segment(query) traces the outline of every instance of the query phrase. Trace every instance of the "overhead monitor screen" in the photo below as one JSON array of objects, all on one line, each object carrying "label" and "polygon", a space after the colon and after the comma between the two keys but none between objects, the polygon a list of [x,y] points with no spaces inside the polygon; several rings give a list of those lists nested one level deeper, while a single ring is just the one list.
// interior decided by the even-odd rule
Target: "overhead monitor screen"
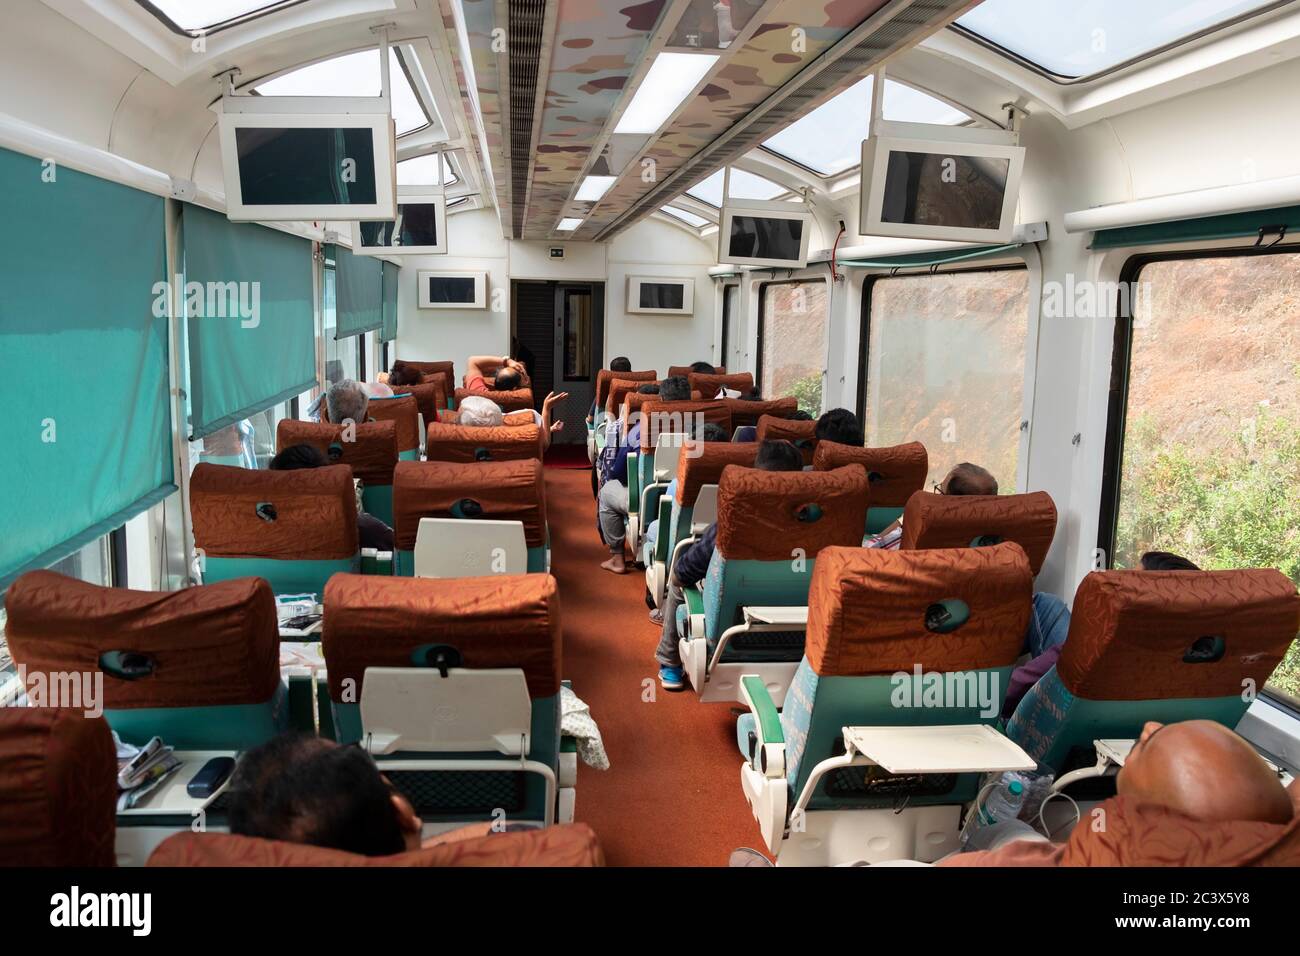
[{"label": "overhead monitor screen", "polygon": [[1012,160],[1005,158],[890,150],[880,217],[881,222],[925,226],[996,230],[1000,229]]},{"label": "overhead monitor screen", "polygon": [[374,141],[371,129],[354,127],[267,127],[241,126],[235,130],[241,201],[244,206],[294,206],[371,205],[378,203]]},{"label": "overhead monitor screen", "polygon": [[732,257],[758,259],[801,261],[804,221],[800,219],[786,219],[749,215],[738,212],[732,216],[728,244],[728,255]]},{"label": "overhead monitor screen", "polygon": [[475,279],[471,276],[427,276],[426,280],[427,288],[427,301],[431,303],[474,303],[476,296]]},{"label": "overhead monitor screen", "polygon": [[360,224],[362,243],[368,247],[391,247],[398,248],[439,246],[438,207],[436,203],[399,203],[397,221],[381,222],[364,222]]}]

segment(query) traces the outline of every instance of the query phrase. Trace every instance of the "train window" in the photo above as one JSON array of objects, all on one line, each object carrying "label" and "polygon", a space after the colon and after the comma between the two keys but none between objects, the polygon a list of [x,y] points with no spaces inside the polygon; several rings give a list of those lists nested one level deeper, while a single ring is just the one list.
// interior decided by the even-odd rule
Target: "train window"
[{"label": "train window", "polygon": [[209,33],[253,19],[286,7],[293,6],[305,0],[193,0],[137,0],[143,7],[162,21],[167,27],[175,32],[196,36]]},{"label": "train window", "polygon": [[743,366],[744,351],[741,337],[742,327],[739,313],[740,287],[734,284],[730,284],[723,287],[722,345],[721,360],[723,365],[729,368],[739,368]]},{"label": "train window", "polygon": [[[788,192],[788,188],[763,177],[732,167],[728,192],[729,199],[771,200]],[[719,170],[686,191],[686,195],[719,208],[723,200],[724,170]]]},{"label": "train window", "polygon": [[669,205],[662,207],[661,211],[686,223],[696,228],[700,228],[709,224],[709,220],[696,214],[675,206]]},{"label": "train window", "polygon": [[345,379],[364,380],[364,374],[360,365],[361,357],[357,336],[349,336],[339,339],[334,338],[337,326],[335,269],[327,263],[323,276],[323,324],[326,356],[325,367],[326,386]]},{"label": "train window", "polygon": [[430,186],[437,185],[451,186],[459,182],[459,178],[454,169],[450,158],[443,164],[441,175],[445,177],[445,181],[439,182],[440,173],[437,153],[414,157],[396,162],[396,181],[399,186],[408,185]]},{"label": "train window", "polygon": [[[1173,550],[1206,569],[1275,567],[1300,584],[1300,357],[1295,326],[1295,302],[1300,289],[1300,252],[1261,255],[1207,255],[1133,263],[1126,277],[1136,282],[1131,321],[1118,323],[1105,494],[1099,547],[1110,554],[1110,566],[1131,569],[1146,550]],[[1275,686],[1300,699],[1300,648],[1294,647],[1273,676]]]},{"label": "train window", "polygon": [[1145,0],[1137,18],[1130,0],[1095,0],[1075,4],[1045,3],[1041,0],[988,0],[956,21],[956,26],[1053,77],[1070,80],[1092,77],[1279,5],[1278,0],[1202,0],[1192,5],[1185,0]]},{"label": "train window", "polygon": [[764,399],[793,396],[798,399],[800,409],[816,417],[823,412],[823,377],[827,353],[828,331],[828,306],[825,280],[765,283],[761,288],[760,303],[758,383]]},{"label": "train window", "polygon": [[969,461],[987,468],[997,479],[1001,493],[1015,493],[1017,487],[1029,313],[1029,272],[1021,267],[878,278],[870,282],[864,300],[862,403],[867,445],[880,447],[918,440],[928,448],[930,464],[928,484],[942,479],[953,464]]},{"label": "train window", "polygon": [[[835,175],[860,164],[862,141],[866,138],[872,105],[873,77],[868,76],[804,116],[763,143],[763,147],[824,176]],[[962,124],[971,120],[969,115],[928,94],[892,80],[886,80],[884,104],[885,120],[950,125]]]},{"label": "train window", "polygon": [[[258,94],[269,96],[355,97],[380,96],[381,89],[379,49],[368,49],[345,54],[306,65],[259,84],[254,88]],[[413,88],[405,67],[403,56],[398,47],[390,47],[390,81],[393,118],[398,136],[419,130],[429,125],[430,117]]]}]

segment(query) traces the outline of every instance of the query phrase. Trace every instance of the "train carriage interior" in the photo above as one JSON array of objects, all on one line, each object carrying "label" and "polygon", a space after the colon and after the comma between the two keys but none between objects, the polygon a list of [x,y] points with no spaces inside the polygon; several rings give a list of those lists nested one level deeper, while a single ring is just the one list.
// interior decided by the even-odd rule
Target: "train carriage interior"
[{"label": "train carriage interior", "polygon": [[1300,0],[5,0],[0,42],[0,382],[4,400],[0,512],[0,867],[341,867],[1239,867],[1300,865],[1300,27]]}]

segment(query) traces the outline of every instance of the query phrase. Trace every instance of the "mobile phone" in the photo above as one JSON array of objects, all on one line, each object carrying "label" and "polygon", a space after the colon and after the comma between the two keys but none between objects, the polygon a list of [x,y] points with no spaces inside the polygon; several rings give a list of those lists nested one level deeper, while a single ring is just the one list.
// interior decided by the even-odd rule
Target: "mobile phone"
[{"label": "mobile phone", "polygon": [[211,758],[204,765],[187,784],[186,791],[189,796],[198,799],[210,797],[223,785],[234,769],[236,762],[234,758],[227,756]]}]

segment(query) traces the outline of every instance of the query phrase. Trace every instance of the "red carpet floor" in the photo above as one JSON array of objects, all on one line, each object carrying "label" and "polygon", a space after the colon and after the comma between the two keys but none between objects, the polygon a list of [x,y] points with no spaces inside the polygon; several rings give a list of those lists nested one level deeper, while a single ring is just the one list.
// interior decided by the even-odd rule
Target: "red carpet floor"
[{"label": "red carpet floor", "polygon": [[575,819],[590,824],[598,835],[610,866],[726,866],[730,850],[743,845],[762,849],[760,834],[740,788],[741,757],[735,743],[735,718],[726,704],[701,704],[691,689],[672,694],[659,688],[654,653],[660,629],[649,621],[644,599],[644,575],[634,570],[620,578],[598,567],[608,555],[597,535],[589,472],[551,468],[546,471],[548,522],[552,538],[552,572],[559,581],[564,641],[563,672],[600,727],[612,768],[600,772],[580,764]]},{"label": "red carpet floor", "polygon": [[585,443],[577,444],[553,444],[546,451],[544,457],[544,464],[549,468],[590,469],[590,462]]}]

